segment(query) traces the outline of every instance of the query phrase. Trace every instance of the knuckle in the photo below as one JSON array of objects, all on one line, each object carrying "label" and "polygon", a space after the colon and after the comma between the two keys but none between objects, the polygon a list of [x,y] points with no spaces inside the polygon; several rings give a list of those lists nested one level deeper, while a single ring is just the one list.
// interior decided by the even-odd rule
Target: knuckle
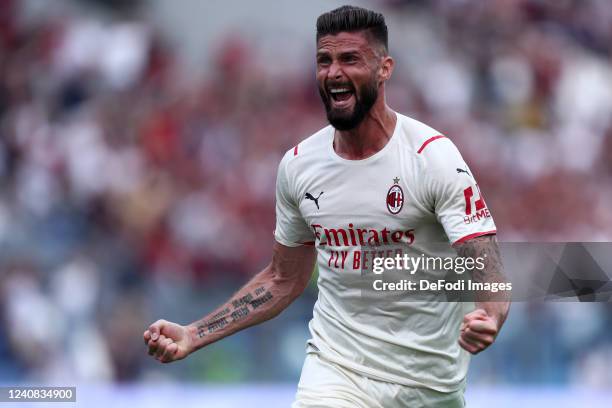
[{"label": "knuckle", "polygon": [[150,326],[153,328],[157,328],[163,325],[164,321],[165,320],[160,319],[156,321]]}]

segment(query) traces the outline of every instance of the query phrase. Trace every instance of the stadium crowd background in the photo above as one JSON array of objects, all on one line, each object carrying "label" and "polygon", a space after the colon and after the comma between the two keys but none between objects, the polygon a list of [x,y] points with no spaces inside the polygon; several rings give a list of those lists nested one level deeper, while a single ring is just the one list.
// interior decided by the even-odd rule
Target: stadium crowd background
[{"label": "stadium crowd background", "polygon": [[[304,341],[316,294],[314,286],[279,318],[225,340],[176,364],[161,367],[147,356],[141,338],[145,325],[160,317],[187,323],[212,309],[269,260],[274,224],[274,184],[277,164],[285,150],[326,123],[314,80],[314,22],[317,14],[293,14],[311,34],[309,42],[294,44],[275,38],[278,48],[267,46],[265,32],[274,36],[274,25],[257,32],[255,26],[229,27],[199,52],[206,54],[205,63],[186,66],[184,51],[143,2],[97,1],[32,1],[0,0],[0,382],[60,382],[220,381],[224,382],[297,381],[303,359]],[[386,13],[397,70],[388,88],[390,106],[436,127],[454,140],[477,176],[496,221],[501,241],[611,241],[612,233],[612,8],[607,0],[563,1],[515,0],[517,1],[383,1],[366,3]],[[609,303],[517,303],[496,345],[472,361],[471,384],[612,387],[612,308]],[[214,19],[221,6],[213,14],[200,16],[203,26]],[[327,2],[320,11],[334,7],[336,2]],[[283,58],[284,51],[300,58]]]}]

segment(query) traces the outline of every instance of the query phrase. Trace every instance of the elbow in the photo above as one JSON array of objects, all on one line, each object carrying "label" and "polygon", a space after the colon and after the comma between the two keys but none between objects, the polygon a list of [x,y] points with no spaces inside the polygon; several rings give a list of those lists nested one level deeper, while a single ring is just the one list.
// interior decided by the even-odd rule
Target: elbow
[{"label": "elbow", "polygon": [[271,270],[272,276],[270,280],[271,284],[269,290],[273,297],[276,297],[279,307],[274,309],[278,311],[275,316],[277,315],[299,297],[304,291],[310,280],[302,279],[296,276],[292,277],[283,276],[272,271]]}]

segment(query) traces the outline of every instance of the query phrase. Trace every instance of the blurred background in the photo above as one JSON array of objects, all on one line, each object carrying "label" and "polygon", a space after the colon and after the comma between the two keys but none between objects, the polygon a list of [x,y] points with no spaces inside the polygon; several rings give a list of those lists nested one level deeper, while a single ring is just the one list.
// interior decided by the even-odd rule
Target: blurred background
[{"label": "blurred background", "polygon": [[[272,1],[0,0],[0,369],[0,384],[50,384],[83,386],[76,398],[87,406],[160,404],[182,400],[234,408],[238,397],[262,407],[289,407],[299,377],[316,289],[315,284],[279,318],[233,336],[172,365],[159,365],[146,354],[141,332],[158,317],[188,323],[207,314],[270,260],[274,223],[274,188],[277,164],[285,151],[327,123],[314,81],[315,22],[318,15],[345,3],[336,1]],[[429,124],[454,140],[475,173],[494,216],[501,241],[611,241],[612,232],[612,6],[608,0],[465,0],[351,2],[385,13],[390,32],[390,51],[397,65],[387,89],[389,104],[396,110]],[[469,379],[468,406],[538,406],[555,401],[559,407],[577,407],[612,399],[612,308],[609,303],[521,303],[514,304],[508,321],[495,346],[473,359]]]}]

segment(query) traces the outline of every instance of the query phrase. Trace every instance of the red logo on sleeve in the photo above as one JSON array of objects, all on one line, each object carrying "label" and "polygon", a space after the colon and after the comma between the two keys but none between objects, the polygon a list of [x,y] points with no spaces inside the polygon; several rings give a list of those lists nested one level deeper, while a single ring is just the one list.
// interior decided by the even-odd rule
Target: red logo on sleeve
[{"label": "red logo on sleeve", "polygon": [[471,186],[465,189],[464,188],[465,208],[465,212],[464,223],[469,224],[477,222],[481,219],[486,218],[490,218],[491,216],[490,212],[487,207],[481,192],[480,191],[478,185],[475,186],[478,192],[478,198],[474,196],[474,191]]}]

